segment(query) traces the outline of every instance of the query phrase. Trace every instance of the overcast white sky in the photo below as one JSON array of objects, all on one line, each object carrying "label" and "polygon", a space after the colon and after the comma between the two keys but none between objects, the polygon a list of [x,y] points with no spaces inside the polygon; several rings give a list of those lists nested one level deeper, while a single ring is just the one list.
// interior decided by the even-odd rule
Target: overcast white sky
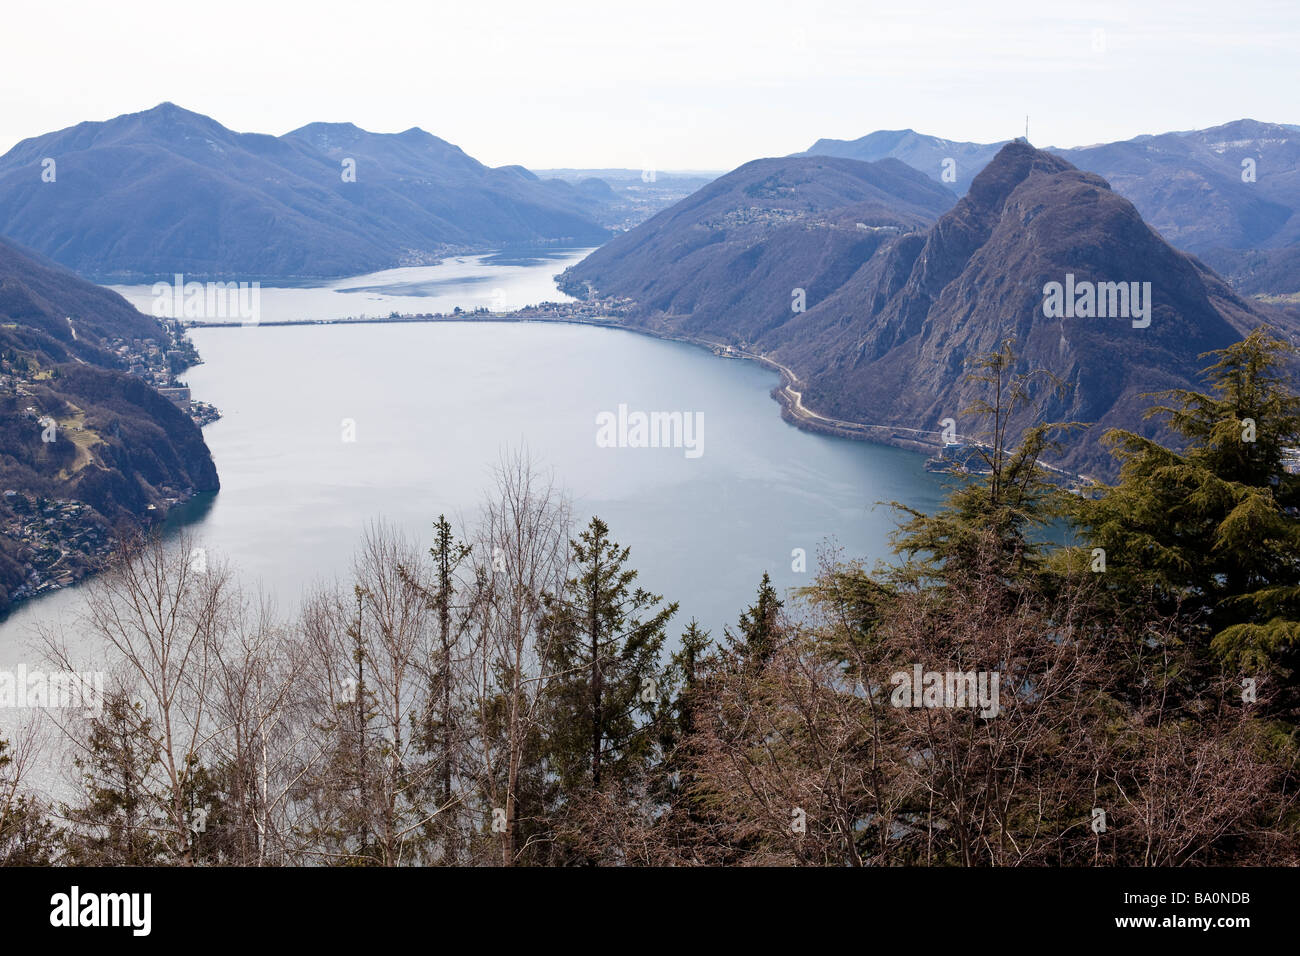
[{"label": "overcast white sky", "polygon": [[819,137],[855,138],[873,130],[909,127],[953,139],[992,141],[1022,135],[1027,113],[1035,145],[1074,146],[1169,130],[1199,128],[1243,117],[1300,124],[1300,2],[1285,0],[1094,3],[835,0],[561,0],[551,3],[364,0],[357,2],[64,0],[6,5],[0,72],[0,152],[28,136],[173,101],[238,130],[280,134],[312,121],[345,121],[386,133],[420,125],[491,165],[729,169],[749,159],[803,150]]}]

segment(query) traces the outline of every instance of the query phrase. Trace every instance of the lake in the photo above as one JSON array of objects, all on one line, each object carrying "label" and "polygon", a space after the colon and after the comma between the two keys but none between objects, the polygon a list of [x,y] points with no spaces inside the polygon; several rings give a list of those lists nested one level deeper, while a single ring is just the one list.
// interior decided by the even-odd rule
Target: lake
[{"label": "lake", "polygon": [[[849,557],[886,558],[895,515],[879,501],[897,500],[929,510],[942,496],[941,479],[924,471],[922,456],[911,452],[804,432],[784,422],[770,393],[778,375],[753,363],[721,358],[704,349],[616,329],[555,323],[451,322],[446,323],[202,328],[191,333],[205,363],[185,375],[195,398],[216,404],[224,417],[204,430],[222,480],[220,493],[189,505],[187,517],[198,544],[231,561],[245,579],[275,594],[281,611],[289,614],[312,583],[344,576],[367,522],[388,519],[428,545],[433,518],[443,512],[467,534],[501,451],[523,444],[572,496],[578,522],[598,514],[630,552],[642,585],[682,605],[672,627],[673,639],[693,616],[718,637],[750,601],[765,569],[781,589],[810,582],[819,548],[833,539]],[[545,289],[564,258],[502,266],[476,261],[341,281],[329,289],[263,290],[264,320],[269,302],[290,303],[294,294],[349,299],[336,288],[418,286],[435,291],[404,311],[446,310],[446,290],[463,281],[457,305],[475,307],[469,291],[503,287],[514,302]],[[695,447],[603,447],[597,440],[597,416],[620,414],[638,413],[677,412],[701,426]],[[26,604],[0,626],[0,669],[32,658],[22,645],[32,623],[72,620],[79,600],[76,587]],[[792,570],[794,548],[807,554],[807,572]],[[561,298],[552,284],[532,301]]]},{"label": "lake", "polygon": [[[291,321],[388,316],[395,311],[403,314],[449,312],[458,307],[467,312],[482,307],[498,312],[518,309],[544,301],[569,302],[573,298],[558,291],[552,277],[584,258],[591,249],[531,249],[449,258],[436,265],[393,269],[353,277],[284,287],[259,286],[259,321]],[[151,284],[109,286],[146,314],[154,314],[155,286]]]}]

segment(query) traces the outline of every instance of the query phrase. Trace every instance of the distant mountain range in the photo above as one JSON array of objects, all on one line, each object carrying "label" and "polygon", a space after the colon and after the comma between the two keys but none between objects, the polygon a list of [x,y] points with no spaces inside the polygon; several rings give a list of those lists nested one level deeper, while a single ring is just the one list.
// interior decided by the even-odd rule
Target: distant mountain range
[{"label": "distant mountain range", "polygon": [[976,175],[996,154],[1006,141],[990,144],[952,141],[906,129],[893,131],[877,131],[855,140],[820,139],[808,150],[796,156],[832,156],[870,162],[890,158],[899,160],[946,185],[959,195],[964,195]]},{"label": "distant mountain range", "polygon": [[147,524],[194,493],[217,490],[217,473],[199,428],[179,407],[127,367],[153,364],[160,368],[177,359],[169,331],[109,290],[84,281],[65,268],[0,239],[0,531],[0,614],[15,600],[64,577],[75,578],[93,564],[120,520]]},{"label": "distant mountain range", "polygon": [[[196,278],[281,279],[334,277],[437,260],[445,255],[529,245],[598,245],[704,186],[713,174],[611,169],[561,169],[533,172],[521,166],[487,167],[444,140],[416,128],[395,134],[373,134],[350,124],[314,123],[279,137],[231,131],[214,120],[167,103],[150,110],[77,126],[24,140],[0,158],[0,233],[100,281],[141,281],[182,272]],[[1174,246],[1200,256],[1241,292],[1300,300],[1300,127],[1243,119],[1205,130],[1146,135],[1122,142],[1048,151],[1101,176]],[[855,140],[821,139],[799,157],[831,157],[869,162],[898,159],[959,197],[1005,144],[950,140],[909,130],[876,131]]]},{"label": "distant mountain range", "polygon": [[[1014,336],[1022,370],[1047,369],[1069,386],[1063,397],[1043,396],[1050,419],[1093,423],[1064,447],[1057,463],[1072,470],[1107,477],[1115,466],[1098,442],[1106,428],[1117,425],[1155,435],[1159,424],[1142,421],[1143,393],[1198,384],[1202,353],[1236,340],[1267,317],[1200,262],[1176,249],[1144,222],[1137,209],[1099,177],[1021,141],[1002,146],[954,206],[952,192],[895,159],[866,163],[836,158],[796,157],[748,163],[597,251],[561,276],[568,292],[636,303],[629,321],[653,330],[728,345],[764,355],[792,370],[805,408],[831,419],[937,432],[943,419],[954,418],[962,435],[977,425],[962,414],[975,395],[964,379],[967,362]],[[1150,283],[1149,326],[1134,318],[1047,317],[1043,290],[1051,283],[1110,283]],[[806,310],[797,311],[798,289],[804,292]]]},{"label": "distant mountain range", "polygon": [[214,120],[166,102],[151,110],[73,127],[22,141],[0,159],[0,233],[90,277],[121,279],[164,276],[178,271],[197,277],[267,278],[336,276],[433,261],[443,254],[523,244],[599,244],[611,233],[596,222],[596,201],[570,182],[541,179],[521,167],[489,168],[446,141],[416,128],[397,134],[372,134],[349,124],[314,123],[280,137],[232,132]]},{"label": "distant mountain range", "polygon": [[[1145,220],[1173,245],[1200,256],[1225,274],[1239,291],[1247,293],[1300,294],[1300,127],[1245,119],[1204,130],[1145,135],[1126,141],[1079,148],[1049,150],[1081,169],[1101,175],[1117,193],[1132,201]],[[840,156],[869,162],[892,156],[964,195],[974,178],[1004,144],[957,142],[906,130],[876,132],[852,141],[822,139],[802,155]]]},{"label": "distant mountain range", "polygon": [[652,215],[684,198],[721,175],[721,171],[664,171],[617,168],[585,169],[558,168],[532,171],[541,179],[557,179],[574,185],[582,196],[594,204],[594,214],[601,223],[616,232],[624,231],[644,221]]}]

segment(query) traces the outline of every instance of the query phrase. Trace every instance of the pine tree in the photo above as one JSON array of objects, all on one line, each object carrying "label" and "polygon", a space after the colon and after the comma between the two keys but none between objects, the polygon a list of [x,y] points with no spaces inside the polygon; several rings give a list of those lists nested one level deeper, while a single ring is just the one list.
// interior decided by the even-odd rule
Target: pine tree
[{"label": "pine tree", "polygon": [[680,648],[670,658],[670,674],[677,686],[677,691],[672,707],[674,719],[671,726],[677,738],[689,736],[695,729],[695,711],[701,705],[699,700],[709,667],[708,652],[712,643],[709,631],[701,628],[697,620],[692,618],[682,635]]},{"label": "pine tree", "polygon": [[711,673],[716,666],[716,656],[710,653],[711,635],[693,618],[682,635],[680,648],[671,656],[667,674],[671,687],[667,689],[666,709],[671,718],[661,723],[660,748],[664,755],[663,764],[657,769],[658,779],[653,793],[669,807],[663,818],[665,830],[675,842],[696,840],[704,821],[700,812],[694,771],[696,735],[702,709],[708,706],[708,684]]},{"label": "pine tree", "polygon": [[[976,437],[975,453],[983,463],[984,473],[962,482],[948,494],[942,508],[932,515],[895,503],[894,507],[910,516],[893,536],[894,551],[910,560],[893,576],[898,583],[953,582],[968,580],[972,572],[994,572],[1012,592],[1034,584],[1043,572],[1045,551],[1040,532],[1063,512],[1059,490],[1040,463],[1043,456],[1058,447],[1054,434],[1076,427],[1071,423],[1034,423],[1024,431],[1018,444],[1012,447],[1011,422],[1035,405],[1038,382],[1046,373],[1019,374],[1014,371],[1017,359],[1009,340],[999,350],[979,357],[966,380],[982,385],[984,394],[962,413],[984,422]],[[1049,378],[1049,386],[1059,391],[1061,384]]]},{"label": "pine tree", "polygon": [[731,649],[745,665],[761,668],[776,647],[779,631],[779,614],[784,604],[778,597],[768,572],[764,571],[754,603],[740,614],[737,632],[727,631],[726,638]]},{"label": "pine tree", "polygon": [[226,793],[222,788],[221,780],[228,777],[219,768],[215,774],[208,771],[194,755],[189,755],[183,797],[192,855],[196,862],[211,864],[226,864],[235,859],[237,852],[237,840],[229,825],[225,811]]},{"label": "pine tree", "polygon": [[141,866],[170,862],[165,832],[164,798],[156,788],[162,748],[152,722],[138,703],[133,703],[123,692],[107,695],[102,713],[91,720],[85,753],[74,760],[74,766],[82,774],[85,802],[76,806],[63,805],[63,813],[73,824],[64,836],[69,859],[74,865]]},{"label": "pine tree", "polygon": [[436,718],[431,714],[425,730],[428,736],[438,735],[440,744],[441,806],[446,807],[451,804],[454,763],[454,722],[452,695],[454,681],[452,676],[453,654],[457,636],[453,630],[451,610],[455,587],[455,572],[471,553],[471,547],[455,538],[450,524],[442,514],[435,525],[435,542],[429,553],[435,561],[436,590],[434,595],[438,621],[438,649],[441,656],[429,694],[440,703]]},{"label": "pine tree", "polygon": [[309,845],[323,849],[322,857],[336,866],[374,866],[388,864],[374,826],[379,800],[378,790],[384,742],[374,725],[377,717],[377,699],[367,677],[368,652],[363,621],[368,593],[362,586],[353,584],[353,609],[337,608],[350,666],[345,677],[314,726],[327,742],[322,765],[312,768],[311,812],[299,831]]},{"label": "pine tree", "polygon": [[434,545],[428,550],[433,562],[433,580],[427,585],[406,568],[399,569],[403,581],[418,592],[437,620],[437,638],[434,659],[429,662],[427,700],[416,731],[416,743],[425,753],[433,755],[432,780],[421,779],[410,791],[410,799],[435,803],[434,808],[425,807],[431,818],[425,829],[429,835],[443,834],[441,862],[454,863],[458,857],[457,814],[453,799],[460,717],[455,700],[455,655],[463,630],[472,619],[472,612],[456,618],[453,612],[457,589],[457,572],[472,553],[471,547],[456,537],[446,515],[440,515],[434,524]]},{"label": "pine tree", "polygon": [[43,805],[30,795],[19,795],[0,817],[0,866],[18,866],[27,867],[56,865],[57,859],[58,834]]},{"label": "pine tree", "polygon": [[546,669],[555,675],[549,692],[547,731],[549,761],[565,796],[587,789],[625,786],[632,777],[643,773],[654,751],[655,735],[645,724],[654,718],[664,677],[659,659],[667,624],[678,608],[676,602],[659,608],[663,598],[636,586],[637,571],[626,566],[631,552],[610,539],[608,526],[596,516],[570,545],[578,574],[568,581],[562,593],[548,597]]},{"label": "pine tree", "polygon": [[44,806],[30,795],[19,792],[22,775],[13,767],[14,762],[9,741],[0,737],[0,866],[48,866],[55,862],[57,847],[55,829]]},{"label": "pine tree", "polygon": [[1300,641],[1300,480],[1283,467],[1286,449],[1300,442],[1300,400],[1284,376],[1294,349],[1262,328],[1223,350],[1205,354],[1216,359],[1205,371],[1210,391],[1175,390],[1161,394],[1166,403],[1151,408],[1149,416],[1163,416],[1184,445],[1177,451],[1129,431],[1113,430],[1105,438],[1122,463],[1119,484],[1106,489],[1098,500],[1079,502],[1076,515],[1091,548],[1102,548],[1106,569],[1102,579],[1123,605],[1149,599],[1159,610],[1197,623],[1221,658],[1242,667],[1277,665],[1295,672]]}]

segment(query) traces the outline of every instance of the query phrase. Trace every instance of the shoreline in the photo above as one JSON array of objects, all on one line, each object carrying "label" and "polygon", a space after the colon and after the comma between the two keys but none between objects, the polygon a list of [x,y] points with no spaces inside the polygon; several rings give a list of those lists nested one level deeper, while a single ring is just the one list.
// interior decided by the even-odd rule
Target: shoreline
[{"label": "shoreline", "polygon": [[[905,450],[928,455],[945,448],[941,432],[836,419],[824,416],[803,404],[802,382],[791,368],[768,356],[705,338],[648,327],[631,325],[612,315],[561,315],[553,313],[520,311],[511,313],[416,314],[368,318],[349,317],[325,319],[278,320],[252,323],[193,320],[181,322],[184,328],[234,328],[377,324],[427,324],[461,322],[544,323],[592,326],[630,332],[653,338],[707,349],[718,357],[753,361],[779,374],[780,382],[767,393],[779,406],[781,418],[789,424],[804,431]],[[11,602],[0,614],[1,624],[20,607],[66,589],[96,572],[96,568],[87,566],[65,584],[58,584]],[[1041,466],[1053,474],[1077,483],[1088,479],[1040,462]],[[170,508],[160,524],[167,526],[173,510],[185,511],[193,499],[202,497],[196,494]]]},{"label": "shoreline", "polygon": [[779,373],[782,381],[768,393],[780,406],[783,419],[804,430],[919,451],[941,450],[943,446],[941,432],[856,422],[829,418],[805,406],[802,401],[801,381],[790,368],[765,355],[737,348],[720,341],[623,323],[617,316],[546,315],[518,311],[509,313],[415,314],[369,318],[349,317],[329,319],[288,319],[252,322],[182,320],[184,328],[239,328],[379,324],[431,324],[456,322],[545,323],[584,325],[615,329],[708,349],[720,357],[753,361]]},{"label": "shoreline", "polygon": [[[235,328],[375,324],[430,324],[456,322],[545,323],[584,325],[615,329],[708,349],[719,357],[753,361],[779,374],[782,381],[768,393],[779,405],[782,420],[805,431],[927,454],[942,451],[945,446],[941,431],[836,419],[821,414],[803,404],[802,382],[792,369],[766,355],[738,348],[720,341],[645,326],[631,325],[612,315],[557,314],[539,309],[535,312],[525,310],[497,313],[486,312],[406,314],[374,318],[294,319],[263,321],[254,323],[194,320],[184,321],[184,328]],[[1040,466],[1053,474],[1076,483],[1088,483],[1090,479],[1040,461]],[[981,444],[967,438],[966,444]]]}]

